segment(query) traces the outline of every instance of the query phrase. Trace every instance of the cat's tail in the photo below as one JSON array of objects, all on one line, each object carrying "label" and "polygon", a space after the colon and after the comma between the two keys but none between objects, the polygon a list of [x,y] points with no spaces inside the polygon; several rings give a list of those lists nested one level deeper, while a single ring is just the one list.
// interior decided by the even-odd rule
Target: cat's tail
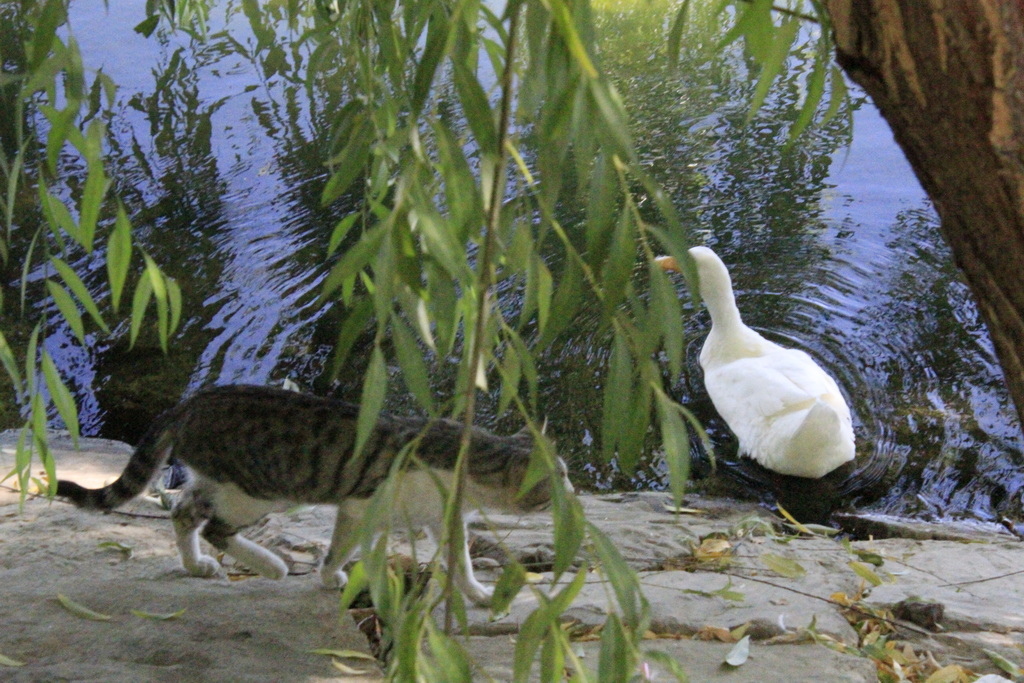
[{"label": "cat's tail", "polygon": [[171,431],[167,429],[165,420],[159,420],[157,424],[147,432],[135,450],[120,477],[109,485],[96,489],[89,489],[68,480],[58,480],[56,496],[65,498],[78,507],[95,510],[112,510],[141,494],[157,471],[167,459],[171,451],[172,443]]}]

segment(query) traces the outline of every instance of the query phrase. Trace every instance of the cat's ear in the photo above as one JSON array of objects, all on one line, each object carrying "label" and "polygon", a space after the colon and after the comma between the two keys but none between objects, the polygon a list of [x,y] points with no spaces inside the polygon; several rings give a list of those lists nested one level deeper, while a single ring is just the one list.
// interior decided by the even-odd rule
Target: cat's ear
[{"label": "cat's ear", "polygon": [[[526,425],[514,434],[512,436],[518,439],[526,440],[532,443],[532,434],[528,425]],[[546,431],[548,424],[548,418],[545,417],[539,432],[543,435],[546,435]]]}]

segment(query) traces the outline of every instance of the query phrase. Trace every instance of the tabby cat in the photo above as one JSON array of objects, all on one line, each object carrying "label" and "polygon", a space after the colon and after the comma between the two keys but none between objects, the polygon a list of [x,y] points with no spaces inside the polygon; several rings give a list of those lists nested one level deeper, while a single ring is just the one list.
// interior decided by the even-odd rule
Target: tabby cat
[{"label": "tabby cat", "polygon": [[[420,440],[397,486],[393,516],[397,522],[423,527],[436,538],[441,538],[444,503],[437,482],[450,489],[462,431],[462,423],[445,419],[405,418],[382,413],[359,457],[353,457],[358,407],[347,403],[281,389],[239,385],[203,390],[160,416],[141,441],[118,480],[100,489],[87,489],[67,480],[58,481],[57,494],[86,509],[111,510],[139,495],[171,454],[189,466],[194,475],[171,513],[184,569],[198,577],[218,574],[220,563],[200,551],[199,534],[214,546],[265,577],[280,578],[288,573],[283,559],[236,532],[257,522],[269,513],[300,503],[338,505],[337,519],[330,547],[321,571],[326,587],[343,587],[348,579],[342,567],[349,558],[370,498],[385,480],[398,451],[415,440]],[[473,507],[492,507],[519,512],[541,509],[550,504],[551,482],[547,477],[518,497],[529,462],[534,440],[526,430],[511,436],[499,436],[474,427],[469,454],[466,499]],[[460,587],[476,604],[487,605],[493,592],[475,579],[464,539],[459,565],[452,574]],[[557,460],[559,473],[570,491],[564,463]]]}]

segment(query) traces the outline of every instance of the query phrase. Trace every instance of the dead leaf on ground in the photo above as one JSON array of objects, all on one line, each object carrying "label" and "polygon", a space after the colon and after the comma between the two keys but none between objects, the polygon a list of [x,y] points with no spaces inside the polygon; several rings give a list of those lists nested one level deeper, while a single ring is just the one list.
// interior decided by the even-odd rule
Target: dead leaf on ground
[{"label": "dead leaf on ground", "polygon": [[57,598],[58,602],[69,612],[79,617],[96,621],[108,621],[113,618],[109,615],[99,613],[72,600],[62,594],[58,593]]},{"label": "dead leaf on ground", "polygon": [[736,643],[739,639],[734,637],[731,631],[726,628],[707,625],[702,627],[694,634],[693,638],[697,640],[711,641],[715,640],[726,643]]},{"label": "dead leaf on ground", "polygon": [[176,619],[183,615],[186,611],[186,607],[171,613],[153,613],[134,609],[130,610],[131,614],[143,618],[159,621],[167,621]]},{"label": "dead leaf on ground", "polygon": [[749,657],[750,651],[750,635],[742,637],[730,651],[725,660],[725,663],[734,667],[738,667],[745,663]]},{"label": "dead leaf on ground", "polygon": [[711,564],[709,563],[725,564],[731,561],[733,556],[733,546],[731,542],[725,538],[715,537],[707,537],[702,540],[699,546],[693,549],[693,558],[699,563]]},{"label": "dead leaf on ground", "polygon": [[793,559],[771,553],[764,553],[759,558],[762,563],[772,571],[781,576],[786,578],[795,579],[802,578],[806,573],[806,569],[800,564]]},{"label": "dead leaf on ground", "polygon": [[8,657],[4,655],[0,654],[0,666],[13,667],[20,667],[25,665],[25,663],[15,659]]}]

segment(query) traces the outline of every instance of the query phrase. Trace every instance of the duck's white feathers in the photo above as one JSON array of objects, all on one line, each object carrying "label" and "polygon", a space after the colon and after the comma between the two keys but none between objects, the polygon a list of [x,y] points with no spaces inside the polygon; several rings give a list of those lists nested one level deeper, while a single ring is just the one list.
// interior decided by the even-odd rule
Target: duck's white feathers
[{"label": "duck's white feathers", "polygon": [[[712,328],[700,354],[706,388],[719,413],[739,439],[740,451],[772,470],[787,475],[818,478],[856,457],[850,411],[836,382],[803,351],[784,348],[768,340],[742,323],[732,291],[728,270],[714,252],[705,247],[695,247],[689,251],[697,266],[701,295],[712,316]],[[666,259],[661,265],[670,270],[678,267],[674,260]]]},{"label": "duck's white feathers", "polygon": [[854,457],[854,440],[849,410],[834,380],[818,368],[805,352],[779,348],[766,355],[739,359],[722,364],[704,365],[706,386],[710,397],[720,414],[739,439],[740,450],[769,469],[786,475],[819,478]]}]

